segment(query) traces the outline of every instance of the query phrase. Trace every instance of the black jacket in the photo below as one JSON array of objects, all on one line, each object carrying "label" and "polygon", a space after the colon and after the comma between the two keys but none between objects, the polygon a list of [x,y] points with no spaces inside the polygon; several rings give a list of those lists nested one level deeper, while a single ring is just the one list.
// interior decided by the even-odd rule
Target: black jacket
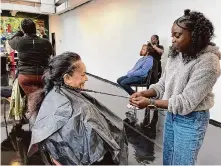
[{"label": "black jacket", "polygon": [[49,40],[47,39],[38,37],[36,34],[24,35],[23,32],[19,31],[9,40],[9,45],[10,45],[12,49],[16,50],[18,53],[18,69],[20,74],[41,75],[43,74],[44,70],[48,65],[49,60],[51,55],[52,55],[52,46]]}]

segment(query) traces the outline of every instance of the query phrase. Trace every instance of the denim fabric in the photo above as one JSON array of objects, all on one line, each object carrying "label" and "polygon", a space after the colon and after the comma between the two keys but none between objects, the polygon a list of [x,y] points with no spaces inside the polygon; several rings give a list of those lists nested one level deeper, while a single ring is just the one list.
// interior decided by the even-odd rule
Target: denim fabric
[{"label": "denim fabric", "polygon": [[164,141],[163,160],[163,164],[166,165],[194,165],[196,162],[197,156],[203,142],[204,138],[207,128],[209,120],[209,111],[201,111],[197,112],[193,112],[189,114],[185,115],[180,115],[176,114],[176,115],[168,112],[166,118],[164,132]]},{"label": "denim fabric", "polygon": [[123,76],[119,78],[118,79],[117,81],[120,86],[130,95],[131,95],[135,92],[131,87],[130,85],[133,84],[142,84],[144,83],[146,78],[144,77],[131,77]]}]

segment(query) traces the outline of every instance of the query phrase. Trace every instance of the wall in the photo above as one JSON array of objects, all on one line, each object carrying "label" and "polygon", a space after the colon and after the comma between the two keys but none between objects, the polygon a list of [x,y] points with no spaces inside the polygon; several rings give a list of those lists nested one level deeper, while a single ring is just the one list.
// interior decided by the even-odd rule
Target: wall
[{"label": "wall", "polygon": [[[51,16],[49,21],[50,27],[50,32],[56,32],[56,46],[58,54],[64,51],[74,51],[80,54],[87,66],[87,71],[101,77],[114,81],[119,77],[127,72],[134,64],[139,57],[139,53],[141,45],[150,39],[151,34],[159,34],[161,43],[165,48],[165,53],[162,60],[163,66],[165,66],[168,48],[171,43],[171,27],[174,20],[183,15],[183,10],[187,8],[200,11],[202,12],[214,23],[216,36],[213,41],[218,45],[221,45],[221,26],[220,19],[221,11],[216,7],[221,5],[221,0],[211,0],[209,3],[208,0],[141,0],[95,0],[81,7],[58,16]],[[217,119],[221,122],[221,104],[217,103],[218,97],[221,98],[221,81],[220,78],[213,91],[216,93],[216,104],[212,112],[212,118]]]}]

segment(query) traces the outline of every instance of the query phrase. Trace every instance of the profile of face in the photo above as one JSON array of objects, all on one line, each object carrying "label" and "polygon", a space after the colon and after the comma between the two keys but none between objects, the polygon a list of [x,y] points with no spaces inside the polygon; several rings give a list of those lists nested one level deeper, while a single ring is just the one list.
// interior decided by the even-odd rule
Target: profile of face
[{"label": "profile of face", "polygon": [[65,74],[64,77],[64,83],[69,86],[76,88],[80,88],[83,89],[86,81],[88,81],[88,79],[86,73],[86,67],[84,63],[80,60],[72,64],[77,67],[75,69],[73,72],[73,74],[69,75],[70,74]]},{"label": "profile of face", "polygon": [[140,56],[144,56],[147,55],[147,45],[143,45],[140,53]]},{"label": "profile of face", "polygon": [[157,37],[153,35],[151,38],[151,43],[154,45],[158,43],[158,41]]},{"label": "profile of face", "polygon": [[[172,35],[172,49],[177,51],[178,52],[183,52],[183,53],[187,51],[189,46],[191,43],[191,32],[180,27],[175,23],[174,23],[172,27],[171,33]],[[185,28],[186,27],[184,23],[181,23],[181,26]]]}]

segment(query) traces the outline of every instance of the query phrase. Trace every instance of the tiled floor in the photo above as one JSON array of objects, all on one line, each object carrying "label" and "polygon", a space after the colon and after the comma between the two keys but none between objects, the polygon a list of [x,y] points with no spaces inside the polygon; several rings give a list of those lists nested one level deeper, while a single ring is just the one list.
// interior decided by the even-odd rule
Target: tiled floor
[{"label": "tiled floor", "polygon": [[[110,109],[117,115],[125,121],[125,126],[127,133],[129,144],[129,165],[145,164],[149,164],[158,165],[162,164],[162,133],[163,129],[164,113],[160,113],[154,114],[151,110],[151,117],[150,115],[151,125],[146,118],[144,121],[145,110],[138,110],[137,113],[138,121],[136,124],[128,123],[125,113],[129,111],[126,106],[128,103],[127,99],[105,95],[99,94],[89,93],[100,101]],[[221,156],[220,158],[221,150],[221,128],[216,127],[209,125],[208,131],[202,148],[200,152],[198,160],[198,164],[211,164],[209,165],[217,164],[221,164]],[[11,142],[9,138],[7,138],[7,134],[4,121],[4,106],[2,102],[1,107],[1,161],[2,165],[16,164],[16,162],[20,162],[21,159],[17,151],[14,150]],[[120,95],[127,96],[127,94],[121,89],[111,84],[102,81],[96,78],[90,76],[87,84],[87,88],[98,91]],[[29,130],[28,125],[24,125],[22,135],[24,145],[25,145],[27,148],[30,140],[30,134]],[[27,164],[34,165],[43,164],[39,155],[37,154],[29,159]],[[12,124],[8,120],[8,132],[11,136],[15,134],[12,128]]]}]

